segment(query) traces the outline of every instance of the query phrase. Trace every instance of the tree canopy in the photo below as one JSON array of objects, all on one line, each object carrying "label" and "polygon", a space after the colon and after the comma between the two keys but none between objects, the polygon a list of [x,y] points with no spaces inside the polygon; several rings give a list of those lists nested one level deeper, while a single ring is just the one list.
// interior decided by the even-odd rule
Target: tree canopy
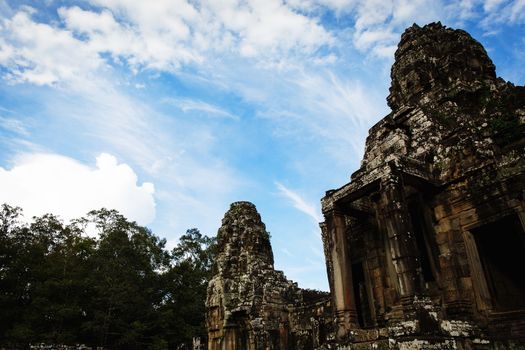
[{"label": "tree canopy", "polygon": [[[148,229],[130,221],[116,211],[104,209],[92,211],[85,217],[66,224],[56,216],[49,214],[36,218],[29,224],[22,222],[22,209],[3,204],[0,208],[0,348],[22,348],[31,343],[64,344],[69,345],[80,344],[111,349],[172,349],[191,342],[193,337],[205,336],[204,315],[204,302],[215,249],[215,239],[201,234],[198,229],[190,229],[181,237],[177,246],[170,251],[166,247],[166,240],[155,235]],[[98,232],[90,237],[87,233],[91,229]]]}]

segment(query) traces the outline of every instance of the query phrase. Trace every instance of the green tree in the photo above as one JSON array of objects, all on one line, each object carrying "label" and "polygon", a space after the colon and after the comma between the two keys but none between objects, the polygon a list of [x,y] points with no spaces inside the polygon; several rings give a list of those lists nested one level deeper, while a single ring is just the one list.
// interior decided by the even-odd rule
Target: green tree
[{"label": "green tree", "polygon": [[33,268],[34,279],[31,292],[31,306],[28,311],[27,316],[33,330],[37,331],[39,335],[36,340],[54,344],[68,344],[73,343],[81,337],[82,324],[86,317],[87,301],[92,294],[89,278],[90,266],[90,260],[95,248],[95,241],[90,238],[83,236],[83,229],[76,223],[65,225],[55,216],[48,214],[34,219],[29,228],[33,238],[33,249],[38,252],[40,263]]},{"label": "green tree", "polygon": [[99,339],[95,342],[102,346],[125,349],[144,348],[152,344],[157,317],[156,309],[162,300],[163,292],[159,287],[162,273],[169,268],[169,255],[164,249],[165,241],[152,234],[148,229],[129,221],[115,211],[103,209],[89,213],[89,219],[96,224],[100,231],[100,237],[98,248],[93,256],[93,270],[91,276],[95,294],[91,300],[92,304],[93,320],[89,326],[93,334],[99,334]]},{"label": "green tree", "polygon": [[[22,223],[22,209],[3,205],[0,209],[0,347],[24,348],[30,343],[67,344],[83,343],[92,347],[101,346],[111,349],[161,349],[176,348],[184,343],[189,344],[194,336],[205,336],[204,319],[204,303],[215,250],[215,240],[203,235],[196,229],[189,230],[181,237],[177,246],[171,252],[165,249],[166,241],[156,236],[148,229],[128,220],[116,211],[104,209],[90,212],[87,217],[76,220],[66,225],[57,217],[50,214],[34,218],[30,225]],[[89,238],[86,233],[87,228],[95,226],[98,233],[98,238]]]},{"label": "green tree", "polygon": [[206,337],[205,320],[205,304],[207,284],[211,276],[211,270],[216,248],[215,239],[202,235],[198,229],[192,228],[179,238],[179,243],[172,251],[172,267],[164,276],[166,287],[166,298],[161,311],[170,325],[177,325],[166,330],[170,338],[170,344],[190,343],[193,337]]},{"label": "green tree", "polygon": [[0,211],[0,316],[0,341],[4,344],[9,345],[16,344],[19,338],[26,339],[32,336],[31,329],[19,321],[23,316],[23,313],[30,301],[30,287],[32,259],[28,258],[31,254],[31,241],[28,228],[19,223],[23,212],[20,208],[10,206],[3,204]]}]

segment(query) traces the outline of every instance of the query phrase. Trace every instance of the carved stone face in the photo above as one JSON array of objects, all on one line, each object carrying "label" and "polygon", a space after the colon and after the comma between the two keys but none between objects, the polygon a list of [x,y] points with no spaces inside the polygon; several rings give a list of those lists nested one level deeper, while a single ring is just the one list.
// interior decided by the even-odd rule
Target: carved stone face
[{"label": "carved stone face", "polygon": [[426,31],[416,25],[408,29],[402,37],[401,42],[396,53],[396,60],[391,71],[392,83],[387,101],[390,107],[394,110],[403,105],[419,106],[426,101],[425,96],[429,94],[435,99],[448,94],[452,91],[456,93],[460,90],[472,90],[481,82],[496,79],[495,67],[482,46],[467,33],[463,31],[449,29],[437,23],[427,25],[434,27],[432,31]]}]

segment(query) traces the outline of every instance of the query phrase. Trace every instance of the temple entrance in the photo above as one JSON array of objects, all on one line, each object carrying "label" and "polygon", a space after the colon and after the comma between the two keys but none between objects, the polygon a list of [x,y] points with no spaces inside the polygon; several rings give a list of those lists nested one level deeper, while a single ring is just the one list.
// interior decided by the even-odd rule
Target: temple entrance
[{"label": "temple entrance", "polygon": [[372,327],[374,326],[370,309],[370,303],[366,286],[365,276],[362,262],[352,264],[352,274],[354,294],[355,303],[358,320],[358,322],[361,328]]},{"label": "temple entrance", "polygon": [[514,214],[471,230],[475,240],[487,286],[491,295],[492,303],[495,310],[502,311],[521,309],[525,309],[525,274],[523,270],[525,266],[525,234],[522,224],[518,215]]},{"label": "temple entrance", "polygon": [[433,260],[433,253],[431,243],[429,239],[429,234],[420,202],[418,201],[412,201],[409,205],[409,211],[412,225],[419,255],[422,272],[423,281],[426,283],[434,282],[436,278],[435,264]]}]

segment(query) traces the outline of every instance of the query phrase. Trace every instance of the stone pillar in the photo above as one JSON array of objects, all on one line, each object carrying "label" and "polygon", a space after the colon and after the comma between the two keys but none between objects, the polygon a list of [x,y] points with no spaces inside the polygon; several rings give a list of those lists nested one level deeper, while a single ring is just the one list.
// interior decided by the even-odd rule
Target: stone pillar
[{"label": "stone pillar", "polygon": [[221,350],[235,350],[239,349],[240,350],[238,346],[238,327],[234,326],[227,326],[225,327],[224,328],[224,336],[221,348]]},{"label": "stone pillar", "polygon": [[281,320],[279,326],[279,349],[282,350],[288,350],[289,348],[288,343],[289,345],[289,327],[288,320]]},{"label": "stone pillar", "polygon": [[344,214],[335,208],[324,214],[328,236],[330,237],[331,243],[329,249],[330,258],[332,263],[332,296],[333,304],[337,325],[337,334],[338,339],[342,339],[346,338],[350,330],[358,327],[357,316],[353,291],[351,264],[346,235],[346,224]]},{"label": "stone pillar", "polygon": [[402,301],[411,304],[414,295],[419,293],[422,288],[421,276],[418,272],[420,269],[417,251],[417,244],[415,238],[410,216],[405,198],[404,190],[399,177],[395,176],[391,176],[381,184],[381,204],[378,215],[382,217],[382,223],[385,228],[393,264],[396,272],[398,291]]}]

